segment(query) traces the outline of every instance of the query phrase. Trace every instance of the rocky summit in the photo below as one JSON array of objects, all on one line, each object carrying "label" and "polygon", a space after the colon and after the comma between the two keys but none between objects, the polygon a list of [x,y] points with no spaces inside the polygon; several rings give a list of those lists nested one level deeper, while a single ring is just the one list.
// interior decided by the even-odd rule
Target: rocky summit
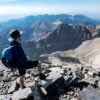
[{"label": "rocky summit", "polygon": [[46,15],[30,16],[23,18],[8,21],[0,24],[0,59],[1,57],[1,51],[9,44],[8,39],[9,35],[9,31],[14,28],[23,31],[22,42],[23,47],[25,51],[28,60],[29,59],[37,59],[41,61],[42,62],[43,72],[46,76],[46,80],[40,80],[38,74],[39,74],[37,68],[29,69],[26,71],[25,78],[25,88],[21,89],[19,83],[19,74],[17,69],[15,69],[11,70],[4,67],[0,60],[0,100],[100,100],[100,44],[100,21],[98,21],[83,15],[76,15],[74,16],[70,15],[60,14],[58,15]]},{"label": "rocky summit", "polygon": [[[68,59],[60,59],[56,56],[52,55],[53,56],[48,56],[48,58],[43,61],[42,62],[43,72],[46,76],[46,80],[40,80],[38,76],[38,73],[37,68],[29,69],[28,69],[26,74],[25,76],[25,80],[26,88],[22,89],[20,88],[19,83],[19,77],[18,79],[19,74],[17,70],[17,69],[12,70],[12,71],[8,69],[0,71],[0,100],[99,100],[100,98],[100,69],[93,68],[92,66],[82,64],[82,63],[76,60],[73,59],[75,58],[70,58],[70,62]],[[0,67],[2,67],[1,65]]]}]

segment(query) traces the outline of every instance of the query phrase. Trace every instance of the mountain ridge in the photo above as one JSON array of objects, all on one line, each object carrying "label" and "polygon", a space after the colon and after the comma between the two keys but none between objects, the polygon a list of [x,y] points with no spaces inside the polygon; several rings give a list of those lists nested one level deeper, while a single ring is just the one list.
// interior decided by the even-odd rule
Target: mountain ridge
[{"label": "mountain ridge", "polygon": [[[84,41],[92,39],[98,37],[100,37],[100,29],[99,24],[97,27],[97,22],[95,26],[94,21],[95,20],[91,20],[94,22],[92,24],[90,23],[91,19],[91,17],[89,23],[87,25],[87,21],[85,20],[89,20],[89,17],[87,17],[83,15],[75,15],[75,16],[63,14],[58,14],[60,15],[48,15],[30,16],[20,19],[7,21],[9,22],[7,23],[2,24],[5,25],[5,28],[0,31],[0,51],[9,43],[8,40],[9,35],[9,31],[14,28],[20,30],[21,32],[22,30],[24,34],[22,37],[22,42],[24,46],[24,48],[27,54],[28,55],[32,58],[33,58],[42,54],[43,53],[49,53],[57,51],[62,51],[71,49],[75,49],[78,46]],[[74,19],[77,23],[73,22]],[[73,18],[75,17],[76,19]],[[86,21],[86,24],[85,22]]]},{"label": "mountain ridge", "polygon": [[31,23],[33,22],[33,23],[39,20],[45,20],[50,23],[51,23],[58,19],[64,23],[69,24],[86,24],[84,25],[93,24],[100,24],[100,21],[86,16],[81,14],[73,15],[62,14],[52,15],[44,14],[46,15],[39,15],[35,16],[31,15],[26,17],[15,19],[10,20],[6,22],[0,24],[1,28],[2,30],[2,28],[6,28],[14,26],[19,26],[23,27],[25,25],[26,26],[30,26]]}]

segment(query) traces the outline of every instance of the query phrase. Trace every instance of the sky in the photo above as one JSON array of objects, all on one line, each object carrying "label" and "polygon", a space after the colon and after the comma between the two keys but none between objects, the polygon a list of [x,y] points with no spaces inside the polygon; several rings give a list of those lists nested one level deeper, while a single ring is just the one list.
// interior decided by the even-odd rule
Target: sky
[{"label": "sky", "polygon": [[14,18],[12,17],[18,18],[16,17],[21,17],[29,15],[33,15],[46,14],[73,14],[71,15],[78,14],[84,14],[88,16],[92,16],[91,17],[96,19],[100,19],[100,0],[0,0],[0,19],[3,18],[12,18],[10,17]]}]

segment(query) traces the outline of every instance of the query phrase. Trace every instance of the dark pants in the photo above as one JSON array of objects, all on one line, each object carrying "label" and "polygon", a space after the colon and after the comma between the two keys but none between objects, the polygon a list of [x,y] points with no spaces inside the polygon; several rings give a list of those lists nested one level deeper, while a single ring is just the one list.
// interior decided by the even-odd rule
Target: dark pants
[{"label": "dark pants", "polygon": [[26,69],[28,69],[33,68],[38,66],[39,62],[37,61],[27,61],[27,63],[25,67],[20,67],[19,65],[18,69],[19,73],[20,76],[25,75],[26,71]]}]

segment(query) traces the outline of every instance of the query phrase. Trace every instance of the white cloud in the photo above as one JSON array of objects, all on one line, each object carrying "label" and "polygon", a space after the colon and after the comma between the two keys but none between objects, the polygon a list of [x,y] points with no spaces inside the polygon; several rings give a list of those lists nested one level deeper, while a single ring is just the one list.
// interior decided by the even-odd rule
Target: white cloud
[{"label": "white cloud", "polygon": [[76,13],[80,13],[91,12],[100,13],[99,8],[100,10],[100,8],[97,4],[97,6],[91,5],[85,4],[87,5],[76,5],[78,6],[74,5],[65,5],[67,6],[63,5],[49,5],[51,6],[45,5],[30,5],[28,6],[29,5],[25,6],[27,5],[23,6],[19,5],[21,6],[18,5],[14,6],[16,5],[10,6],[0,6],[0,15],[21,15],[19,14],[23,15],[21,14],[25,15],[24,14],[26,15],[31,14],[35,14],[33,15],[48,13],[49,14],[64,13],[72,13],[70,12]]},{"label": "white cloud", "polygon": [[48,6],[42,6],[38,5],[40,6],[0,6],[0,14],[5,15],[10,14],[14,15],[15,14],[33,14],[31,13],[38,14],[49,13],[53,13],[62,12],[62,14],[65,10],[63,9],[66,9],[59,6],[59,7],[54,6],[56,7],[54,7],[50,6],[52,7]]}]

